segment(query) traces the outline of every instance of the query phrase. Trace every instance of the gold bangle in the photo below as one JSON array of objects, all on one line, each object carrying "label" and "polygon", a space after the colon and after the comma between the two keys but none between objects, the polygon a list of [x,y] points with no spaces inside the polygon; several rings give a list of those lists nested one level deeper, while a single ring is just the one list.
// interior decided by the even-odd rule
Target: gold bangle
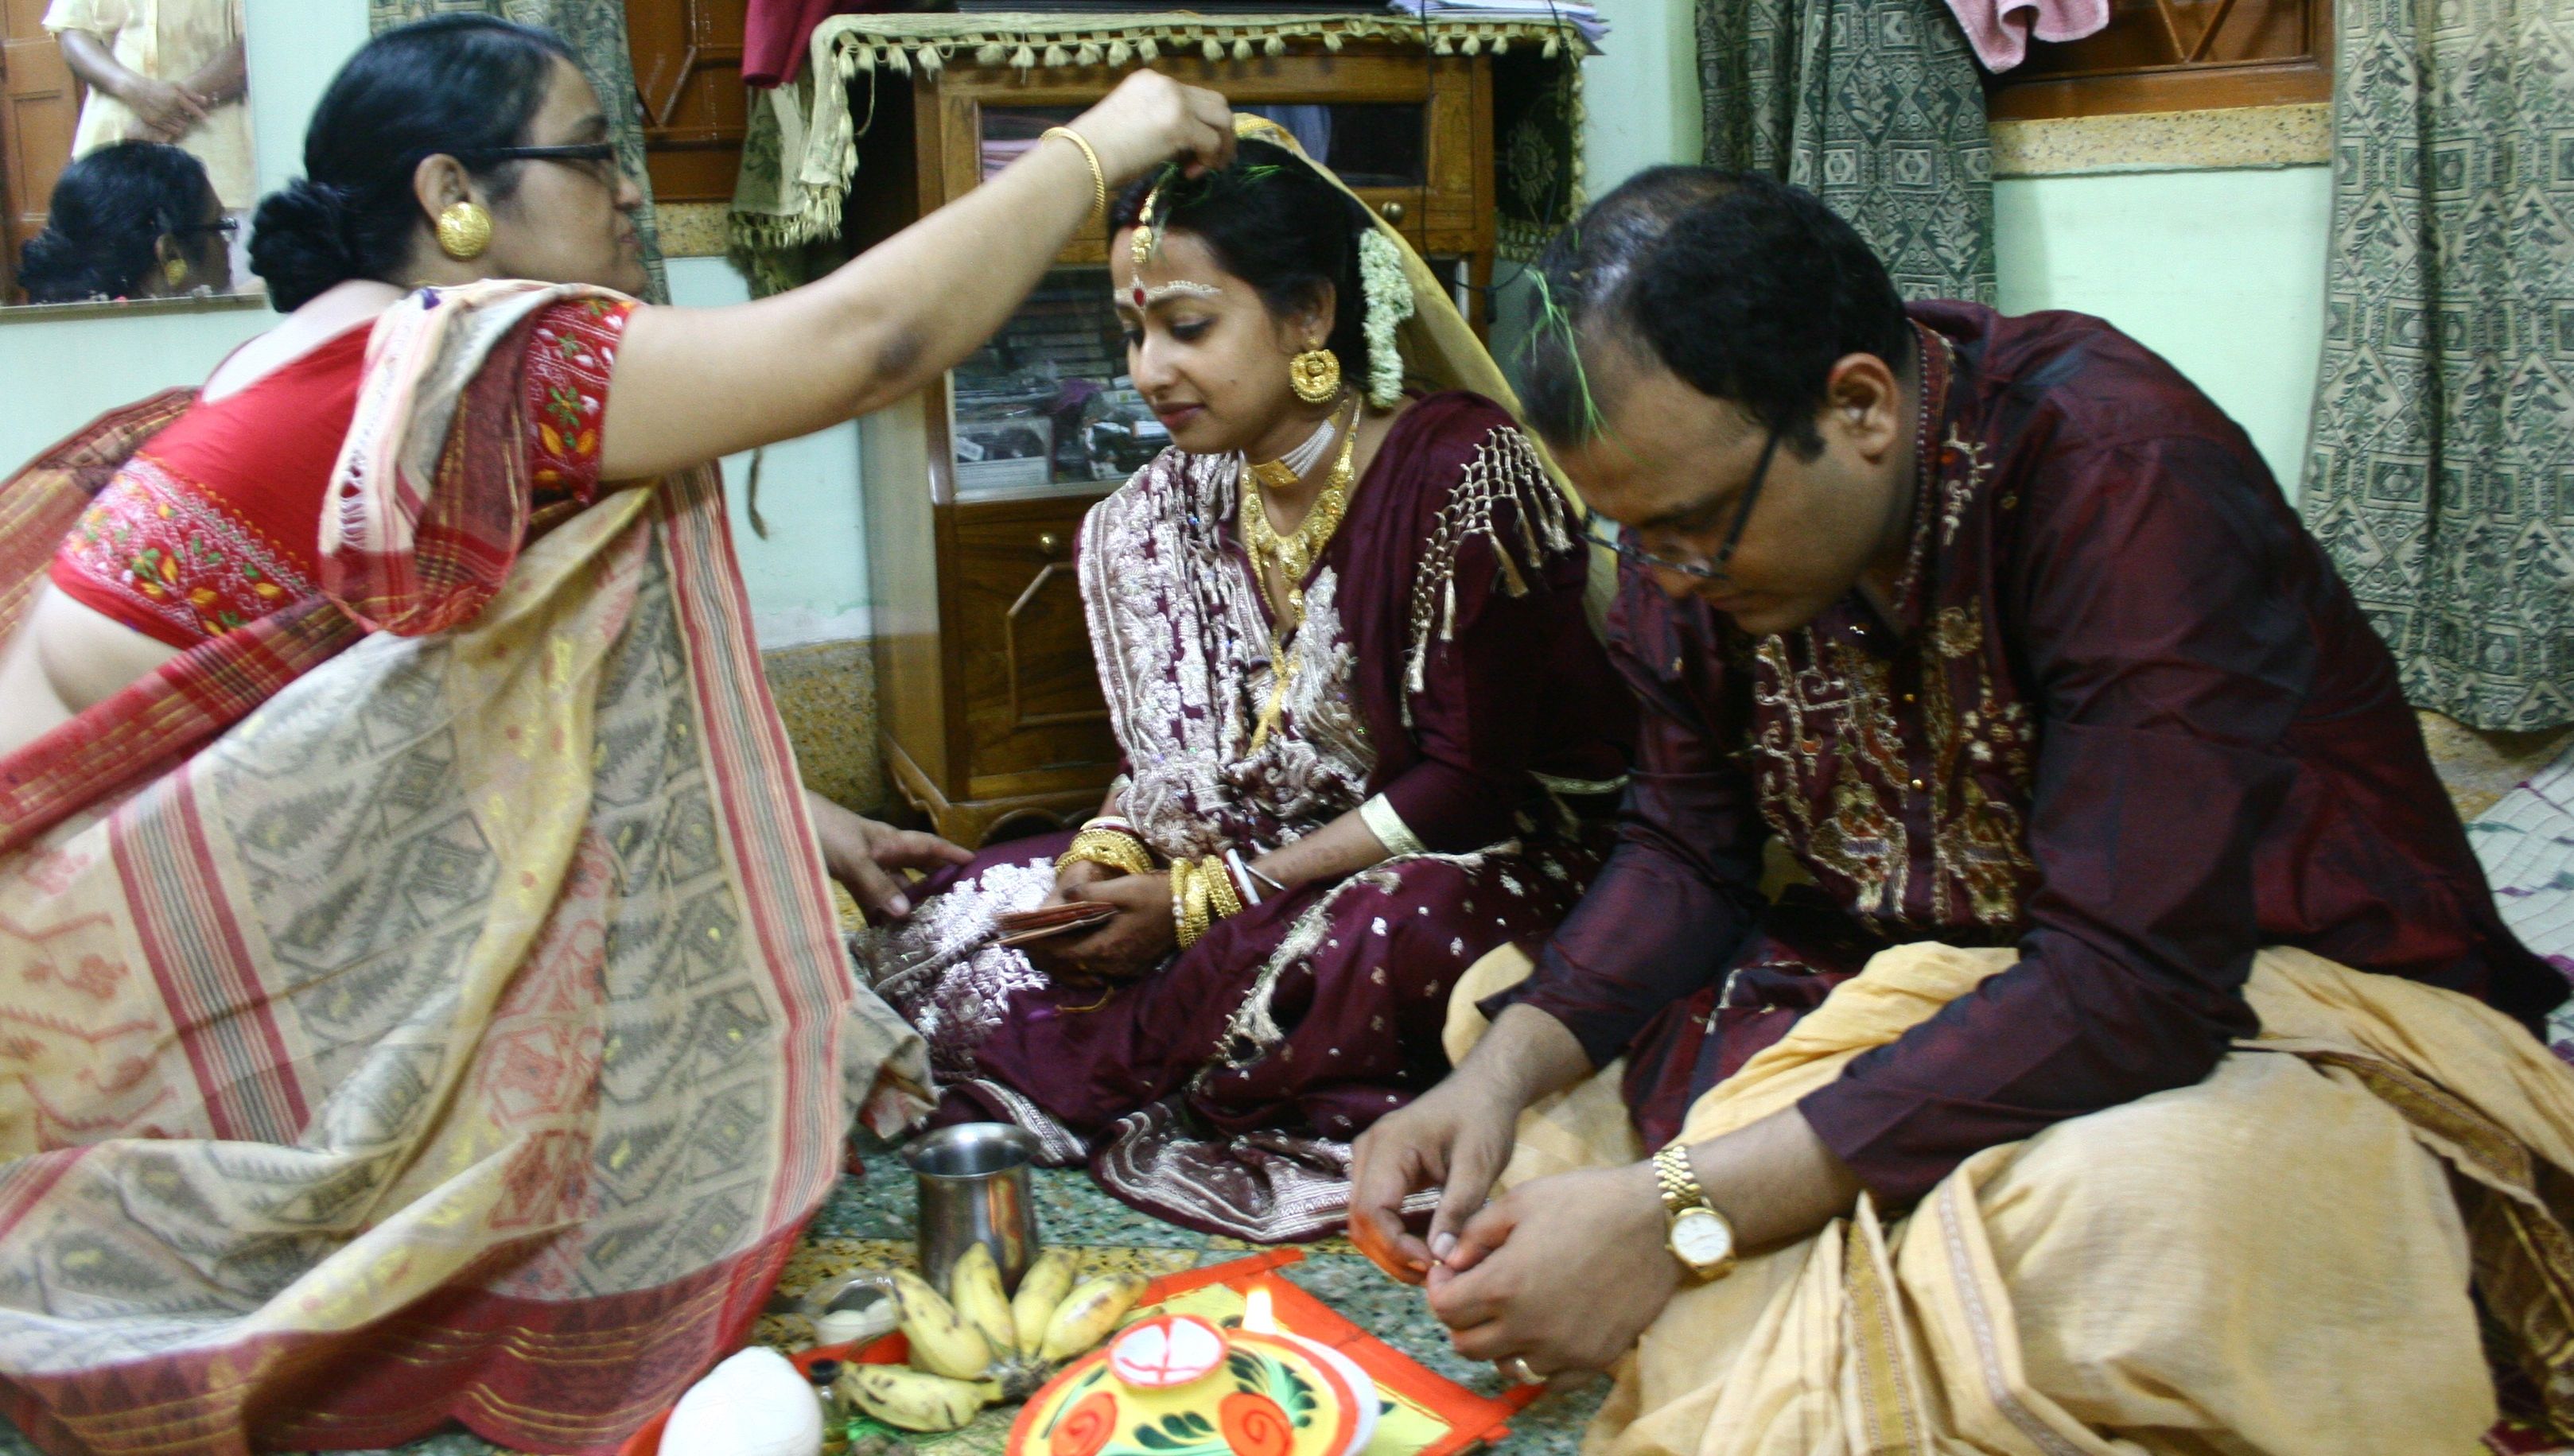
[{"label": "gold bangle", "polygon": [[1198,865],[1194,861],[1174,860],[1170,868],[1170,881],[1173,895],[1175,933],[1178,946],[1183,950],[1190,948],[1205,934],[1210,921],[1208,889]]},{"label": "gold bangle", "polygon": [[1058,876],[1073,864],[1080,862],[1097,863],[1130,876],[1149,875],[1155,868],[1150,853],[1138,837],[1116,830],[1087,827],[1077,834],[1071,844],[1055,863]]},{"label": "gold bangle", "polygon": [[1108,189],[1103,168],[1092,145],[1076,131],[1066,126],[1055,126],[1041,133],[1040,140],[1062,135],[1080,149],[1089,167],[1094,185],[1094,208],[1085,218],[1085,223],[1105,216],[1108,208]]},{"label": "gold bangle", "polygon": [[1210,918],[1217,920],[1228,919],[1243,912],[1244,905],[1221,856],[1209,855],[1199,863],[1198,873],[1208,888]]}]

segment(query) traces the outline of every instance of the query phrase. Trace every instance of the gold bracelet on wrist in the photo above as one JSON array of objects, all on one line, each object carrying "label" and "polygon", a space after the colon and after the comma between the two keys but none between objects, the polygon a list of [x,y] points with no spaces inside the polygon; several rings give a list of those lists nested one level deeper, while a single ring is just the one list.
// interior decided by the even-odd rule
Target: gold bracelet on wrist
[{"label": "gold bracelet on wrist", "polygon": [[1177,945],[1183,950],[1190,948],[1204,935],[1210,923],[1208,888],[1198,865],[1191,860],[1174,860],[1169,870]]},{"label": "gold bracelet on wrist", "polygon": [[1093,827],[1082,829],[1056,863],[1056,873],[1060,875],[1076,862],[1097,863],[1130,876],[1149,875],[1156,869],[1151,855],[1139,837],[1119,830]]},{"label": "gold bracelet on wrist", "polygon": [[1198,863],[1198,874],[1208,888],[1210,916],[1214,920],[1228,919],[1243,912],[1244,904],[1222,855],[1208,855]]},{"label": "gold bracelet on wrist", "polygon": [[1055,126],[1041,133],[1040,140],[1060,136],[1070,141],[1080,149],[1089,167],[1094,185],[1094,205],[1091,213],[1085,217],[1085,225],[1106,216],[1109,198],[1104,170],[1092,145],[1076,131],[1066,126]]}]

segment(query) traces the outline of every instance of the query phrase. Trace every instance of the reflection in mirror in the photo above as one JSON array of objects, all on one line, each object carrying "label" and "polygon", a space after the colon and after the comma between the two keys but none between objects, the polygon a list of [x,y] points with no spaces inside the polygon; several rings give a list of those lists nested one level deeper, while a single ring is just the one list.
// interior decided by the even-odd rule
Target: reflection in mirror
[{"label": "reflection in mirror", "polygon": [[241,0],[50,0],[36,34],[21,37],[15,30],[38,6],[8,6],[12,66],[57,72],[58,86],[12,84],[11,145],[0,151],[0,195],[12,204],[0,225],[0,302],[41,304],[160,299],[227,294],[259,287],[246,268],[247,219],[256,200]]}]

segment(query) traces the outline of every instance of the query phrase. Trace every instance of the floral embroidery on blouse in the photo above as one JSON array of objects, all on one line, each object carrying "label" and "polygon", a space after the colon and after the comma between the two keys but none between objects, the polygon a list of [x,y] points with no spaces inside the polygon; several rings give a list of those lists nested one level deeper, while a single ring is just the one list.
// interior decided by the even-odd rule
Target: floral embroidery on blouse
[{"label": "floral embroidery on blouse", "polygon": [[596,496],[604,403],[619,344],[633,304],[594,299],[545,311],[537,320],[527,356],[527,396],[534,429],[530,461],[531,479],[537,491],[568,491],[586,503]]},{"label": "floral embroidery on blouse", "polygon": [[[175,628],[182,639],[210,637],[248,624],[320,590],[308,569],[313,542],[290,554],[257,528],[217,490],[184,476],[144,454],[137,454],[99,494],[57,551],[56,566],[103,586],[124,606]],[[632,303],[596,299],[551,307],[539,313],[524,353],[524,391],[530,427],[528,465],[536,503],[591,502],[598,494],[605,395]]]},{"label": "floral embroidery on blouse", "polygon": [[189,635],[211,636],[242,626],[315,591],[316,587],[267,536],[219,499],[192,488],[147,455],[135,455],[96,498],[58,550],[58,556],[87,577],[113,585],[131,604]]}]

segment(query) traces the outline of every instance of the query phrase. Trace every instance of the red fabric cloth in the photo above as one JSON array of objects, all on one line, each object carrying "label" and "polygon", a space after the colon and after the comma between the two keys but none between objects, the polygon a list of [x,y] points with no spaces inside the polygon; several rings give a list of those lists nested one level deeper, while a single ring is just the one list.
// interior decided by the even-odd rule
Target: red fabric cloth
[{"label": "red fabric cloth", "polygon": [[[353,416],[370,332],[359,326],[219,399],[199,402],[149,441],[99,494],[57,550],[49,575],[65,594],[137,630],[182,650],[319,594],[318,533],[328,481]],[[598,486],[599,427],[615,346],[632,305],[579,302],[550,306],[527,335],[523,386],[530,420],[530,471],[539,499],[592,499]]]},{"label": "red fabric cloth", "polygon": [[776,87],[792,81],[801,68],[810,37],[822,21],[836,14],[882,11],[886,5],[858,0],[748,0],[745,17],[742,69],[744,82],[749,86]]},{"label": "red fabric cloth", "polygon": [[[2566,983],[2505,930],[2380,642],[2239,427],[2165,363],[2100,321],[2063,313],[2010,319],[1971,305],[1919,305],[1935,456],[1915,509],[1915,555],[1894,620],[1881,620],[1855,593],[1799,632],[1752,641],[1695,599],[1677,604],[1631,573],[1613,615],[1613,653],[1647,709],[1621,848],[1513,999],[1557,1016],[1597,1063],[1630,1052],[1629,1101],[1649,1142],[1673,1136],[1689,1103],[1888,944],[1925,939],[2019,948],[2020,962],[1803,1101],[1810,1123],[1881,1199],[1910,1202],[1975,1150],[2202,1077],[2255,1022],[2240,994],[2255,949],[2274,944],[2471,994],[2531,1025],[2566,996]],[[1820,887],[1777,907],[1757,895],[1763,843],[1778,834]]]}]

